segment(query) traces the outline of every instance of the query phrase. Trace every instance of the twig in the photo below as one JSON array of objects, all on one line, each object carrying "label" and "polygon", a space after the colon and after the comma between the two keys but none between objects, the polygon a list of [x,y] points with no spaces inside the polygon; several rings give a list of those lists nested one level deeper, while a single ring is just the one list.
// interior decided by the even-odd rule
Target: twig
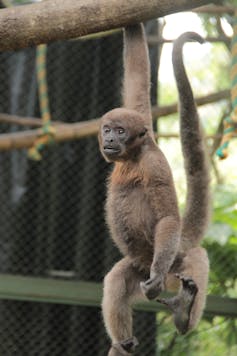
[{"label": "twig", "polygon": [[[174,39],[170,39],[160,38],[159,37],[150,35],[151,36],[147,36],[147,40],[150,46],[151,45],[159,45],[163,44],[172,43],[174,42]],[[222,35],[224,36],[212,37],[207,37],[204,39],[206,43],[207,42],[213,43],[220,42],[230,43],[231,39],[229,37]]]},{"label": "twig", "polygon": [[227,13],[233,15],[235,11],[235,6],[230,6],[232,5],[226,6],[208,5],[204,5],[206,6],[203,6],[196,8],[193,10],[191,11],[198,13],[203,13],[218,14],[222,14]]}]

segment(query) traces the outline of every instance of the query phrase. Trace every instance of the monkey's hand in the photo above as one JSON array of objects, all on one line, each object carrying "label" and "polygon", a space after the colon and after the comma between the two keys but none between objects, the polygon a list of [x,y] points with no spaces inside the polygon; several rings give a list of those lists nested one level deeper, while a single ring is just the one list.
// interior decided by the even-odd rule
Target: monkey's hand
[{"label": "monkey's hand", "polygon": [[164,277],[161,275],[154,274],[153,276],[152,274],[148,280],[144,282],[140,282],[140,286],[143,293],[149,300],[155,299],[164,289]]}]

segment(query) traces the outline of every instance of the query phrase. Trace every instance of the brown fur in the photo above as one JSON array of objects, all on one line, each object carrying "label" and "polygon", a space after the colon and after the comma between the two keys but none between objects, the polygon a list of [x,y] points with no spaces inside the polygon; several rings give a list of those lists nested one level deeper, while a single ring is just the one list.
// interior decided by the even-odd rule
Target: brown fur
[{"label": "brown fur", "polygon": [[180,36],[175,42],[172,57],[175,76],[179,94],[180,126],[181,141],[185,164],[185,169],[187,181],[187,193],[186,206],[182,221],[182,244],[184,251],[190,247],[198,246],[205,232],[209,219],[210,212],[209,181],[209,172],[207,158],[205,152],[204,142],[200,122],[195,103],[191,87],[187,77],[182,58],[182,47],[187,40],[197,41],[203,44],[203,40],[198,34],[191,32],[187,32]]},{"label": "brown fur", "polygon": [[[205,158],[195,105],[191,96],[186,101],[185,90],[189,95],[191,89],[186,76],[178,78],[182,85],[183,93],[180,98],[181,106],[181,121],[182,143],[186,165],[186,171],[188,188],[187,207],[181,226],[172,174],[166,158],[154,141],[151,116],[149,89],[149,66],[148,53],[142,25],[136,25],[125,28],[124,39],[124,102],[125,108],[114,109],[103,116],[99,136],[100,150],[107,161],[114,162],[114,168],[108,180],[108,193],[106,205],[106,218],[113,240],[125,257],[115,265],[104,279],[104,294],[102,306],[104,320],[107,331],[112,340],[112,345],[109,352],[110,356],[128,355],[133,352],[136,343],[132,333],[132,321],[131,304],[138,298],[155,299],[165,287],[179,287],[179,293],[174,299],[161,301],[173,311],[175,324],[180,332],[184,333],[195,325],[199,319],[205,303],[205,293],[207,281],[208,261],[205,251],[197,246],[207,222],[207,187],[208,182]],[[181,49],[186,37],[175,46],[178,64],[182,65]],[[197,142],[197,148],[191,147],[191,155],[188,149]],[[197,185],[202,191],[200,197]],[[176,72],[181,70],[174,65]],[[174,278],[175,272],[180,274]],[[186,127],[190,128],[187,134]]]},{"label": "brown fur", "polygon": [[179,270],[181,274],[192,278],[196,284],[198,289],[191,312],[189,321],[188,330],[194,329],[201,317],[205,305],[209,270],[209,262],[207,254],[205,250],[199,246],[209,222],[210,214],[209,169],[200,122],[191,87],[183,64],[182,53],[182,49],[185,42],[189,40],[196,41],[203,44],[203,39],[197,34],[193,32],[187,32],[182,35],[175,41],[172,56],[174,72],[179,94],[180,126],[182,149],[184,157],[187,187],[186,207],[182,218],[181,241],[180,251],[185,254]]}]

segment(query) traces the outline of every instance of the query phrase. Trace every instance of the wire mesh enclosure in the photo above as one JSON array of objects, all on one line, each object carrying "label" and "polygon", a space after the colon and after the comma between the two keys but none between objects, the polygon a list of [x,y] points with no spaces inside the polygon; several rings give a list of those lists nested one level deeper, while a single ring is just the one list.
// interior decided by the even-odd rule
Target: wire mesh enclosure
[{"label": "wire mesh enclosure", "polygon": [[[80,280],[101,282],[106,273],[120,256],[110,240],[104,219],[105,182],[110,168],[103,160],[98,149],[97,137],[91,137],[77,141],[55,145],[44,150],[41,162],[29,160],[26,149],[0,153],[0,179],[1,203],[0,210],[0,249],[1,273],[68,280]],[[48,46],[47,55],[47,76],[50,110],[53,120],[71,123],[99,117],[105,112],[120,104],[121,75],[122,71],[122,33],[108,38],[85,41],[72,41],[57,43]],[[17,301],[0,301],[0,317],[2,327],[0,331],[0,355],[8,356],[47,355],[54,356],[105,355],[109,345],[103,326],[100,308]],[[35,48],[1,54],[0,112],[27,117],[40,117],[35,62],[36,52]],[[149,337],[140,350],[142,355],[155,355],[156,343],[156,318],[154,313],[137,312],[135,326],[138,336],[143,334],[149,324]],[[1,133],[21,131],[18,125],[2,124]]]}]

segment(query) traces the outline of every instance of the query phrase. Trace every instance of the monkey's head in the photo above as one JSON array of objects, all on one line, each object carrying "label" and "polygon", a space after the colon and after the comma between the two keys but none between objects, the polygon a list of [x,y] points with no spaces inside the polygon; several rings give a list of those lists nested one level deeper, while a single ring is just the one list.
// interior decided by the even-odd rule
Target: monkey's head
[{"label": "monkey's head", "polygon": [[148,131],[146,127],[144,117],[136,111],[123,108],[117,108],[105,114],[102,118],[98,137],[99,139],[100,150],[107,162],[122,161],[135,158],[140,153],[148,135]]}]

